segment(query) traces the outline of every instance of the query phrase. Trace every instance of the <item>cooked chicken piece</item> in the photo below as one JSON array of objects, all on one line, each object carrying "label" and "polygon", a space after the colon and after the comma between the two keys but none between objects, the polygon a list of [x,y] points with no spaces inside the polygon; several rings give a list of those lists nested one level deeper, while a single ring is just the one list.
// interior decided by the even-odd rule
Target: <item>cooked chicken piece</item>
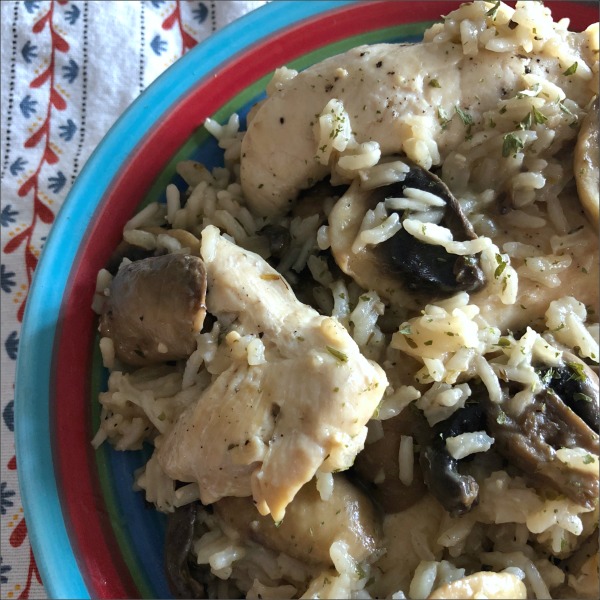
[{"label": "cooked chicken piece", "polygon": [[525,585],[517,575],[505,572],[499,573],[481,571],[443,585],[435,589],[428,597],[428,600],[455,599],[465,600],[482,598],[493,599],[527,599],[527,591]]},{"label": "cooked chicken piece", "polygon": [[245,360],[233,362],[203,393],[196,403],[184,412],[160,445],[157,456],[163,468],[172,479],[199,482],[201,502],[209,504],[225,496],[253,496],[262,515],[271,514],[276,522],[281,520],[288,505],[302,486],[313,478],[317,470],[332,471],[348,468],[363,445],[366,434],[366,424],[379,403],[388,382],[381,368],[361,355],[357,345],[337,320],[319,315],[314,309],[298,302],[286,281],[260,257],[235,245],[219,235],[216,227],[210,226],[202,234],[202,252],[208,275],[207,308],[212,315],[234,317],[240,330],[260,336],[265,347],[266,362],[250,366]]},{"label": "cooked chicken piece", "polygon": [[592,97],[588,82],[579,78],[565,79],[560,61],[543,54],[535,60],[515,52],[498,53],[480,49],[475,56],[464,55],[461,44],[425,42],[413,45],[378,44],[358,47],[340,55],[329,58],[303,71],[277,88],[256,111],[242,142],[241,178],[244,194],[252,210],[260,215],[273,216],[288,212],[301,189],[307,189],[331,172],[331,167],[317,160],[319,137],[315,132],[319,116],[331,99],[341,100],[350,119],[352,131],[358,143],[374,141],[379,144],[382,156],[403,152],[410,154],[404,146],[411,134],[405,119],[418,115],[422,127],[429,129],[439,151],[441,164],[449,153],[465,139],[465,124],[458,116],[440,127],[440,114],[455,116],[457,109],[467,111],[472,122],[468,132],[473,135],[485,127],[481,114],[497,108],[499,99],[507,98],[527,86],[522,80],[525,72],[559,83],[579,106],[585,106]]},{"label": "cooked chicken piece", "polygon": [[215,512],[224,523],[235,530],[244,538],[250,539],[275,551],[285,553],[308,564],[333,565],[329,551],[332,543],[339,540],[348,544],[349,552],[356,561],[362,562],[368,559],[381,547],[381,519],[367,495],[349,482],[342,474],[335,474],[332,496],[323,501],[313,481],[304,485],[286,509],[286,515],[282,522],[276,525],[271,518],[258,515],[251,498],[223,498],[214,504]]},{"label": "cooked chicken piece", "polygon": [[186,358],[193,352],[196,346],[195,336],[201,329],[206,312],[204,303],[206,291],[206,274],[202,260],[196,257],[182,254],[169,254],[136,261],[122,267],[115,276],[111,284],[109,296],[100,319],[100,334],[113,340],[116,356],[125,363],[138,366]]}]

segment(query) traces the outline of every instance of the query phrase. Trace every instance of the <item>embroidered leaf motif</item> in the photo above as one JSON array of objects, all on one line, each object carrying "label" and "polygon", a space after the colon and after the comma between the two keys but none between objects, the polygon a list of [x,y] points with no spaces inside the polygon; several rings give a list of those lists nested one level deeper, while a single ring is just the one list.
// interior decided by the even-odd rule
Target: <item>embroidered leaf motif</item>
[{"label": "embroidered leaf motif", "polygon": [[51,68],[49,67],[44,71],[30,83],[30,87],[32,88],[36,88],[40,87],[50,78],[51,74]]},{"label": "embroidered leaf motif", "polygon": [[19,109],[20,107],[21,112],[25,118],[29,118],[37,112],[36,107],[39,101],[33,100],[29,94],[23,98],[19,104]]},{"label": "embroidered leaf motif", "polygon": [[62,171],[58,171],[57,175],[54,177],[49,177],[49,187],[53,192],[57,194],[61,191],[64,186],[66,182],[66,178]]},{"label": "embroidered leaf motif", "polygon": [[35,148],[40,142],[43,137],[48,134],[48,120],[42,126],[25,141],[25,148]]},{"label": "embroidered leaf motif", "polygon": [[160,56],[167,48],[168,43],[159,36],[161,35],[157,35],[151,40],[150,46],[157,56]]},{"label": "embroidered leaf motif", "polygon": [[10,333],[5,342],[5,349],[8,355],[11,360],[15,360],[17,356],[19,340],[16,333],[18,332],[14,331]]},{"label": "embroidered leaf motif", "polygon": [[8,204],[2,208],[2,210],[0,213],[0,224],[2,227],[6,227],[10,224],[16,221],[15,217],[18,215],[18,211],[12,209],[12,205]]},{"label": "embroidered leaf motif", "polygon": [[178,13],[178,9],[176,8],[163,22],[161,27],[165,30],[169,30],[173,27],[177,20]]},{"label": "embroidered leaf motif", "polygon": [[6,426],[12,433],[14,430],[14,400],[11,400],[4,409],[2,414]]},{"label": "embroidered leaf motif", "polygon": [[[34,205],[35,212],[40,217],[41,221],[47,224],[52,223],[54,219],[54,215],[52,211],[44,204],[40,200],[36,198]],[[59,174],[64,180],[64,176],[60,171]],[[64,184],[62,182],[61,189]]]},{"label": "embroidered leaf motif", "polygon": [[37,178],[35,174],[34,174],[22,184],[18,191],[18,196],[22,197],[26,196],[32,188],[33,189],[37,184]]},{"label": "embroidered leaf motif", "polygon": [[195,39],[190,35],[186,32],[182,30],[181,32],[182,40],[183,45],[185,49],[190,49],[194,47],[197,43]]},{"label": "embroidered leaf motif", "polygon": [[4,558],[0,557],[0,583],[5,584],[9,583],[8,582],[8,578],[5,574],[9,572],[13,568],[9,565],[5,565],[1,563],[3,563],[3,559]]},{"label": "embroidered leaf motif", "polygon": [[44,28],[50,17],[51,12],[49,9],[33,26],[32,31],[35,33],[40,33]]},{"label": "embroidered leaf motif", "polygon": [[7,489],[7,482],[2,481],[0,485],[0,512],[2,515],[6,514],[8,508],[13,507],[13,501],[8,499],[15,495],[15,491]]},{"label": "embroidered leaf motif", "polygon": [[28,39],[22,49],[21,54],[26,63],[29,64],[31,63],[33,58],[37,58],[38,54],[37,53],[37,46],[32,44]]},{"label": "embroidered leaf motif", "polygon": [[68,52],[70,47],[67,41],[53,29],[52,30],[51,35],[53,44],[56,49],[61,52]]},{"label": "embroidered leaf motif", "polygon": [[4,253],[9,254],[17,250],[20,245],[24,242],[29,234],[29,232],[27,229],[12,238],[4,247]]},{"label": "embroidered leaf motif", "polygon": [[77,130],[77,127],[74,122],[70,119],[68,119],[65,125],[60,125],[59,128],[60,131],[59,136],[66,141],[71,141],[74,135]]},{"label": "embroidered leaf motif", "polygon": [[63,76],[69,83],[73,83],[77,77],[79,72],[79,67],[77,63],[71,58],[68,65],[62,65]]},{"label": "embroidered leaf motif", "polygon": [[207,17],[209,12],[207,6],[203,2],[199,2],[197,8],[192,10],[193,18],[199,23],[203,23]]},{"label": "embroidered leaf motif", "polygon": [[55,88],[52,88],[50,92],[50,100],[51,102],[57,110],[64,110],[67,106],[65,101],[63,97],[57,92]]},{"label": "embroidered leaf motif", "polygon": [[80,15],[80,9],[74,4],[72,4],[70,8],[70,9],[65,12],[65,17],[67,21],[70,25],[74,25],[78,19]]},{"label": "embroidered leaf motif", "polygon": [[29,14],[31,14],[36,10],[39,8],[39,2],[37,1],[29,0],[25,0],[24,4],[26,9]]},{"label": "embroidered leaf motif", "polygon": [[16,176],[23,171],[26,164],[27,164],[27,160],[26,160],[21,157],[17,157],[17,159],[11,164],[9,168],[10,172],[13,176]]},{"label": "embroidered leaf motif", "polygon": [[155,8],[160,8],[161,5],[164,4],[165,0],[152,0],[151,3],[151,5]]},{"label": "embroidered leaf motif", "polygon": [[0,287],[4,292],[9,293],[11,292],[16,283],[14,279],[15,273],[7,270],[5,265],[1,263],[0,268]]}]

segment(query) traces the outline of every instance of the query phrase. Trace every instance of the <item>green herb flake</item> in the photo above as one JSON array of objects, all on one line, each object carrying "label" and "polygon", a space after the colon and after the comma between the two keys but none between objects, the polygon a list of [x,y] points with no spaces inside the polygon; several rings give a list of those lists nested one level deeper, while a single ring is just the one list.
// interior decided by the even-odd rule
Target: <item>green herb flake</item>
[{"label": "green herb flake", "polygon": [[428,340],[424,342],[424,345],[427,346],[431,346],[433,344],[433,340]]},{"label": "green herb flake", "polygon": [[585,368],[583,364],[578,362],[568,362],[567,365],[572,373],[571,377],[568,379],[582,382],[587,380],[587,376],[586,378]]},{"label": "green herb flake", "polygon": [[438,110],[438,120],[442,129],[446,129],[447,126],[451,119],[450,119],[448,114],[443,108],[439,107]]},{"label": "green herb flake", "polygon": [[330,346],[326,346],[326,348],[327,352],[341,362],[344,363],[348,361],[348,357],[345,353]]},{"label": "green herb flake", "polygon": [[498,265],[494,273],[494,277],[497,279],[501,276],[505,269],[508,264],[508,262],[503,258],[501,254],[496,254],[496,261]]},{"label": "green herb flake", "polygon": [[595,458],[590,454],[586,454],[583,458],[583,464],[591,464],[595,462]]},{"label": "green herb flake", "polygon": [[509,133],[504,136],[503,140],[502,151],[502,156],[505,158],[511,155],[515,155],[518,151],[524,148],[524,143],[519,137],[512,133]]},{"label": "green herb flake", "polygon": [[428,84],[430,87],[437,88],[441,88],[441,86],[438,80],[436,79],[431,79]]},{"label": "green herb flake", "polygon": [[593,403],[593,399],[589,396],[585,394],[580,392],[577,392],[573,394],[573,399],[577,401],[584,401],[589,403]]},{"label": "green herb flake", "polygon": [[537,124],[541,124],[545,123],[548,119],[541,111],[534,106],[533,108],[532,106],[532,113],[534,121]]},{"label": "green herb flake", "polygon": [[568,76],[575,74],[575,73],[577,70],[578,66],[578,62],[576,60],[570,67],[564,71],[563,75]]},{"label": "green herb flake", "polygon": [[496,418],[496,422],[500,425],[504,425],[508,423],[508,418],[505,412],[500,409],[497,417]]},{"label": "green herb flake", "polygon": [[465,125],[469,126],[473,125],[474,122],[472,116],[468,113],[467,112],[462,110],[459,106],[455,107],[456,112],[459,116]]},{"label": "green herb flake", "polygon": [[500,337],[496,345],[500,347],[507,348],[511,346],[511,343],[509,339],[504,337]]},{"label": "green herb flake", "polygon": [[484,14],[494,20],[496,19],[497,13],[499,8],[501,4],[501,0],[498,0],[491,9],[490,9]]},{"label": "green herb flake", "polygon": [[409,324],[405,324],[399,329],[398,333],[399,333],[403,335],[411,335],[412,332]]},{"label": "green herb flake", "polygon": [[408,337],[407,336],[406,341],[410,348],[416,349],[417,348],[417,344],[412,338]]},{"label": "green herb flake", "polygon": [[520,129],[524,130],[528,130],[532,128],[533,118],[532,113],[528,112],[523,119],[519,122],[518,127]]}]

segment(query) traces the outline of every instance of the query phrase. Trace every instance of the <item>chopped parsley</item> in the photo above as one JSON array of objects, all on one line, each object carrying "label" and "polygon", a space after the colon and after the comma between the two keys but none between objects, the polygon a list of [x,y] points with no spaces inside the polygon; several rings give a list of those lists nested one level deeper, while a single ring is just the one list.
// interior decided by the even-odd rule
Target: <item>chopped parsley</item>
[{"label": "chopped parsley", "polygon": [[496,418],[496,422],[500,425],[504,425],[508,423],[508,418],[505,412],[500,409],[497,417]]},{"label": "chopped parsley", "polygon": [[456,112],[466,126],[472,126],[474,122],[472,117],[468,112],[464,111],[457,105],[455,108]]},{"label": "chopped parsley", "polygon": [[595,462],[595,458],[590,454],[586,454],[583,458],[583,463],[587,465],[587,464],[591,464]]},{"label": "chopped parsley", "polygon": [[443,108],[439,107],[438,108],[438,120],[442,129],[446,129],[447,126],[451,119],[448,114]]},{"label": "chopped parsley", "polygon": [[327,352],[333,356],[338,360],[343,363],[347,362],[348,361],[348,357],[345,353],[330,346],[326,346],[326,348]]},{"label": "chopped parsley", "polygon": [[571,377],[569,379],[582,382],[587,380],[584,366],[582,363],[574,362],[568,362],[567,365],[572,373]]},{"label": "chopped parsley", "polygon": [[505,269],[508,264],[508,263],[503,257],[501,254],[496,254],[495,257],[496,257],[496,261],[498,265],[494,273],[494,277],[497,279],[501,276]]},{"label": "chopped parsley", "polygon": [[570,67],[564,71],[563,75],[568,76],[575,74],[576,70],[577,72],[578,63],[576,60]]},{"label": "chopped parsley", "polygon": [[499,8],[501,4],[501,0],[497,0],[493,7],[486,12],[485,15],[488,16],[494,20],[496,19],[497,13]]},{"label": "chopped parsley", "polygon": [[435,79],[431,79],[428,84],[430,87],[437,88],[441,88],[441,86],[438,80],[434,78]]},{"label": "chopped parsley", "polygon": [[534,121],[537,124],[541,124],[545,123],[548,119],[541,111],[534,106],[533,108],[532,106],[532,113]]},{"label": "chopped parsley", "polygon": [[504,158],[514,155],[520,150],[524,148],[524,143],[519,137],[512,133],[508,133],[503,137],[502,154]]}]

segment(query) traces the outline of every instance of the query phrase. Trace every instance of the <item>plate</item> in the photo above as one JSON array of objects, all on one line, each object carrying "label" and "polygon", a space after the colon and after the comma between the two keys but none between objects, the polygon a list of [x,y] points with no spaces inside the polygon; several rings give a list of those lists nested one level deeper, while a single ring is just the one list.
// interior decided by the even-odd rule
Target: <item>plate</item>
[{"label": "plate", "polygon": [[[91,307],[96,277],[121,239],[123,225],[144,203],[163,198],[167,183],[183,184],[174,171],[178,160],[193,158],[213,167],[221,163],[221,151],[201,125],[207,116],[224,123],[234,111],[244,120],[248,109],[260,98],[274,68],[284,65],[300,70],[322,59],[363,43],[418,41],[431,22],[459,6],[458,2],[319,1],[315,2],[273,2],[241,18],[200,44],[169,68],[125,112],[91,156],[58,215],[37,268],[21,335],[16,384],[16,441],[21,493],[32,546],[47,593],[54,598],[170,598],[163,570],[164,517],[146,505],[142,494],[132,491],[134,471],[147,460],[144,452],[115,452],[106,443],[96,452],[90,444],[100,415],[97,394],[106,381],[97,349],[96,319]],[[595,3],[549,2],[555,18],[570,16],[572,29],[581,29],[597,18]]]}]

